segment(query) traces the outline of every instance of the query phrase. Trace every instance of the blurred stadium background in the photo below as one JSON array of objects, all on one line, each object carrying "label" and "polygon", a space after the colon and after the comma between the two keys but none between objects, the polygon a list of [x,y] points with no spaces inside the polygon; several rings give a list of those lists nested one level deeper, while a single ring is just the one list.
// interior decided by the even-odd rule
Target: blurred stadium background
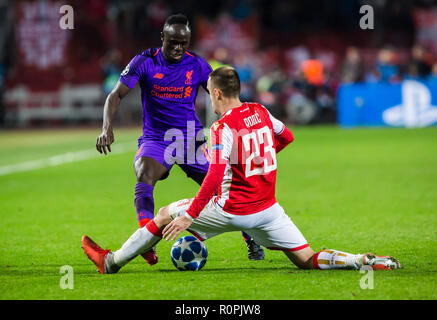
[{"label": "blurred stadium background", "polygon": [[[437,1],[415,0],[288,0],[170,0],[111,0],[0,0],[0,276],[0,299],[399,299],[436,299],[437,248],[437,143]],[[375,273],[375,290],[361,290],[359,272],[298,272],[279,251],[266,251],[266,260],[254,262],[247,259],[247,250],[239,232],[229,233],[208,241],[209,258],[205,268],[198,274],[177,272],[170,259],[171,242],[162,241],[158,248],[160,263],[151,269],[140,259],[133,261],[116,277],[102,279],[80,249],[80,239],[85,232],[107,248],[116,249],[137,227],[134,199],[135,176],[132,164],[141,130],[141,107],[139,87],[123,99],[114,128],[116,141],[110,156],[102,156],[95,149],[95,141],[100,132],[105,98],[132,57],[145,48],[161,46],[160,33],[165,18],[172,13],[184,13],[190,18],[193,32],[191,50],[205,57],[214,67],[228,63],[238,69],[243,85],[242,100],[262,102],[274,115],[291,125],[296,141],[279,155],[276,197],[315,250],[332,247],[351,252],[369,252],[394,255],[405,267],[392,273]],[[154,195],[156,209],[177,200],[192,197],[199,187],[176,165],[169,178],[157,184]],[[196,107],[201,120],[207,127],[213,119],[205,92],[200,89]],[[66,4],[74,8],[74,30],[60,29],[60,7]],[[74,266],[74,291],[60,288],[60,266]],[[374,29],[361,30],[360,7],[370,4],[374,10]]]},{"label": "blurred stadium background", "polygon": [[[160,46],[160,31],[166,17],[173,13],[184,13],[190,18],[193,31],[191,49],[208,59],[213,67],[228,63],[238,69],[243,85],[242,100],[262,102],[276,116],[291,124],[338,123],[343,126],[369,125],[422,126],[436,124],[437,71],[437,0],[324,0],[302,1],[256,0],[165,1],[161,0],[96,0],[84,1],[26,0],[20,1],[0,0],[0,124],[2,128],[100,126],[105,97],[118,79],[120,72],[135,54],[147,48]],[[123,101],[118,117],[118,125],[140,125],[141,109],[138,88]],[[59,8],[66,3],[74,8],[74,30],[62,30],[59,26]],[[362,15],[359,11],[362,5],[371,5],[374,10],[374,29],[361,30],[359,22]],[[205,125],[209,125],[214,117],[208,112],[206,95],[201,91],[197,101],[198,114]],[[404,108],[394,110],[383,116],[384,111],[397,106]]]}]

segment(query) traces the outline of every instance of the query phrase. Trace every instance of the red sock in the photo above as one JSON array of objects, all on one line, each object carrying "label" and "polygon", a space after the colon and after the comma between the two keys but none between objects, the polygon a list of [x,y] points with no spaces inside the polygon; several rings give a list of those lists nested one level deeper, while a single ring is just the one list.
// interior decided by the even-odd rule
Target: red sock
[{"label": "red sock", "polygon": [[318,263],[318,257],[321,251],[319,253],[318,251],[315,255],[314,253],[313,260],[313,265],[315,269],[321,269]]},{"label": "red sock", "polygon": [[144,218],[139,221],[140,228],[144,227],[144,226],[150,221],[152,220],[148,218]]},{"label": "red sock", "polygon": [[156,225],[154,221],[155,220],[150,220],[146,225],[147,230],[155,236],[162,238],[162,233]]}]

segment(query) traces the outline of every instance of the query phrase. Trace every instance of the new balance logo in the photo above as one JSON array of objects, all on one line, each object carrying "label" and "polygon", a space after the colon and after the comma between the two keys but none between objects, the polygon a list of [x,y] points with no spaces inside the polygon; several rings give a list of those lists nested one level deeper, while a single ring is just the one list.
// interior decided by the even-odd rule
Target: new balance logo
[{"label": "new balance logo", "polygon": [[153,77],[153,78],[162,79],[164,76],[164,74],[160,73],[156,73]]}]

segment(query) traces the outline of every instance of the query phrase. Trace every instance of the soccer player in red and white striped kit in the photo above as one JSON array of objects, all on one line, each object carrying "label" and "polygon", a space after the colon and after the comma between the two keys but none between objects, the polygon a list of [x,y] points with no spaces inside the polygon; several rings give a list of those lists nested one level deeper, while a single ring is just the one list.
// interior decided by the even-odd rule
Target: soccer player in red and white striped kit
[{"label": "soccer player in red and white striped kit", "polygon": [[289,259],[298,267],[304,269],[358,269],[367,264],[374,269],[396,269],[401,267],[399,261],[390,256],[377,256],[371,253],[353,254],[331,249],[314,252],[302,234],[275,199],[275,189],[277,166],[276,154],[294,140],[292,133],[283,123],[273,117],[265,107],[257,103],[242,103],[239,98],[240,84],[238,73],[232,67],[221,67],[210,73],[207,85],[214,111],[222,116],[211,128],[212,159],[208,172],[195,198],[180,200],[160,209],[155,217],[143,228],[138,229],[117,251],[103,250],[87,236],[83,236],[82,243],[85,254],[92,260],[101,273],[115,273],[132,259],[153,247],[163,238],[174,241],[182,231],[187,230],[203,241],[224,232],[241,231],[249,233],[254,239],[256,243],[273,250],[282,250]]}]

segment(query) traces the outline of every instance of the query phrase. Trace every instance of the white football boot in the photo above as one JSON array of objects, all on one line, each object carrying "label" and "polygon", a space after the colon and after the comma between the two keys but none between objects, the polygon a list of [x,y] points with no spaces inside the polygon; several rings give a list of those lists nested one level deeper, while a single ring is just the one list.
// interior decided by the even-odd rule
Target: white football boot
[{"label": "white football boot", "polygon": [[390,270],[399,269],[403,267],[398,260],[391,256],[378,256],[374,254],[370,253],[363,254],[357,255],[357,258],[355,264],[356,269],[360,269],[361,267],[366,265],[371,266],[373,270]]}]

